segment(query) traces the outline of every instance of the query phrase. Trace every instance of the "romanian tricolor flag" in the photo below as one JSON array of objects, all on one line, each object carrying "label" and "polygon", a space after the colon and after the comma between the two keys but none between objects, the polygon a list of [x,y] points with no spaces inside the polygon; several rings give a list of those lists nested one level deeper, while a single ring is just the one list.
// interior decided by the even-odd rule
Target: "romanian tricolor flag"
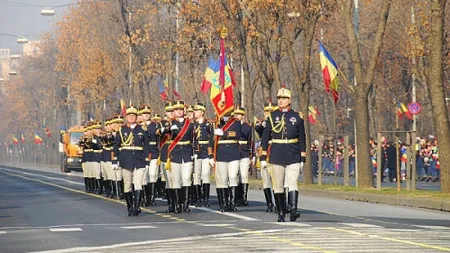
[{"label": "romanian tricolor flag", "polygon": [[413,119],[413,117],[411,113],[408,109],[403,103],[397,102],[396,101],[397,113],[400,118],[401,118],[403,114],[409,119]]},{"label": "romanian tricolor flag", "polygon": [[19,141],[14,135],[12,138],[14,144],[18,144],[19,142]]},{"label": "romanian tricolor flag", "polygon": [[[224,77],[224,83],[222,86],[220,83],[220,71],[215,73],[212,79],[212,85],[210,91],[210,98],[216,113],[218,117],[222,117],[228,112],[232,111],[234,107],[233,86],[235,86],[235,82],[233,76],[233,74],[229,65],[225,58]],[[218,62],[219,67],[221,62]]]},{"label": "romanian tricolor flag", "polygon": [[167,100],[167,94],[166,87],[167,89],[166,83],[168,86],[168,84],[167,80],[164,81],[164,85],[162,80],[161,77],[158,81],[158,86],[160,95],[162,100],[165,101]]},{"label": "romanian tricolor flag", "polygon": [[122,99],[120,99],[120,108],[122,116],[126,116],[126,104],[124,100]]},{"label": "romanian tricolor flag", "polygon": [[310,123],[312,124],[316,124],[317,122],[317,117],[321,115],[321,114],[317,108],[311,105],[308,108],[308,118]]},{"label": "romanian tricolor flag", "polygon": [[323,76],[325,87],[326,92],[332,92],[334,103],[336,104],[339,99],[339,93],[338,95],[339,89],[338,69],[337,65],[333,59],[324,46],[320,41],[319,43],[319,49],[320,59]]},{"label": "romanian tricolor flag", "polygon": [[217,79],[216,81],[218,82],[218,78],[216,78],[216,74],[219,75],[220,65],[219,61],[216,60],[212,57],[210,57],[209,61],[208,66],[205,72],[203,81],[201,87],[201,92],[206,93],[210,90],[214,81],[214,77],[215,78]]},{"label": "romanian tricolor flag", "polygon": [[43,139],[42,139],[37,131],[36,131],[34,136],[34,140],[36,144],[41,144],[43,143]]}]

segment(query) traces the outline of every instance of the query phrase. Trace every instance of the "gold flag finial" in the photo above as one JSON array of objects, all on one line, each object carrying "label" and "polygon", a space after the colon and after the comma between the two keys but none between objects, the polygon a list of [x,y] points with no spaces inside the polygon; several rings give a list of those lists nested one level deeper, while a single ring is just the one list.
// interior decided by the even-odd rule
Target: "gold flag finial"
[{"label": "gold flag finial", "polygon": [[220,32],[220,37],[223,39],[227,37],[227,28],[224,26],[223,26]]}]

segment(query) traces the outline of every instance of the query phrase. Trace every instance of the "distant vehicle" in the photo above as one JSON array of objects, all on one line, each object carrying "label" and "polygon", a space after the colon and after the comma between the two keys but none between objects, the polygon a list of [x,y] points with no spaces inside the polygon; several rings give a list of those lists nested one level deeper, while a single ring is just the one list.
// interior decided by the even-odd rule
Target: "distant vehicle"
[{"label": "distant vehicle", "polygon": [[62,154],[60,168],[61,172],[66,173],[70,172],[71,170],[78,171],[82,171],[81,164],[81,160],[83,152],[82,148],[79,145],[80,138],[82,137],[84,132],[84,128],[79,126],[75,126],[64,132],[60,135],[60,151]]}]

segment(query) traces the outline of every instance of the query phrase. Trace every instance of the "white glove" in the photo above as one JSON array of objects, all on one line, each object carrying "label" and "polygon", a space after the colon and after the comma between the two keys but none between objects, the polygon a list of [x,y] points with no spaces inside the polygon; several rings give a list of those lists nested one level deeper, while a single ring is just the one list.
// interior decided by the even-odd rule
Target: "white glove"
[{"label": "white glove", "polygon": [[178,130],[179,129],[177,125],[172,125],[170,128],[171,131],[176,130]]},{"label": "white glove", "polygon": [[149,170],[150,166],[151,165],[146,165],[145,169],[148,170]]},{"label": "white glove", "polygon": [[93,138],[92,143],[97,144],[97,140],[95,138],[94,140]]},{"label": "white glove", "polygon": [[218,129],[214,129],[214,135],[219,136],[223,136],[224,134],[223,130],[219,128]]},{"label": "white glove", "polygon": [[213,158],[210,158],[209,161],[210,166],[212,169],[215,165],[215,162]]},{"label": "white glove", "polygon": [[260,161],[260,165],[261,169],[264,169],[264,171],[267,167],[267,161]]},{"label": "white glove", "polygon": [[114,170],[118,170],[119,168],[118,164],[112,164],[112,169]]},{"label": "white glove", "polygon": [[198,158],[198,155],[196,154],[194,154],[191,158],[194,160]]},{"label": "white glove", "polygon": [[253,157],[251,161],[251,164],[255,164],[256,162],[256,157]]}]

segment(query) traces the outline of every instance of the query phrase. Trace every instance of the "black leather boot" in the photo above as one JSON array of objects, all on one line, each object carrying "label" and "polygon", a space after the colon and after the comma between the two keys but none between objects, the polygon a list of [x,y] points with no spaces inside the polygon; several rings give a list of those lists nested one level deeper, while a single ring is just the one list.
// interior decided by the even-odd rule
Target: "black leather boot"
[{"label": "black leather boot", "polygon": [[220,212],[224,212],[225,210],[225,208],[223,200],[223,195],[224,193],[222,188],[216,188],[217,195],[219,204],[219,210]]},{"label": "black leather boot", "polygon": [[205,206],[206,207],[210,207],[209,199],[210,195],[210,184],[203,184],[203,203]]},{"label": "black leather boot", "polygon": [[173,189],[174,193],[174,196],[173,201],[175,205],[175,213],[180,213],[182,212],[181,195],[181,189]]},{"label": "black leather boot", "polygon": [[224,191],[223,195],[224,209],[225,211],[229,211],[231,210],[230,207],[229,188],[223,188],[223,193]]},{"label": "black leather boot", "polygon": [[166,212],[167,213],[174,212],[175,210],[174,194],[174,190],[172,189],[166,189],[167,198],[168,208]]},{"label": "black leather boot", "polygon": [[270,188],[265,188],[264,190],[263,188],[265,198],[266,200],[267,207],[266,211],[269,212],[273,212],[274,206],[272,199],[272,192]]},{"label": "black leather boot", "polygon": [[101,195],[103,192],[103,180],[101,177],[100,179],[96,179],[97,183],[97,194]]},{"label": "black leather boot", "polygon": [[143,189],[144,193],[144,206],[147,207],[150,205],[150,185],[148,184],[146,185],[145,185]]},{"label": "black leather boot", "polygon": [[155,183],[150,183],[149,186],[149,205],[153,205],[152,206],[156,205],[155,198],[156,194]]},{"label": "black leather boot", "polygon": [[[285,200],[285,205],[286,209],[285,209],[288,214],[290,212],[290,208],[289,203],[290,203],[289,199],[285,199],[287,200]],[[288,198],[289,198],[288,192],[288,188],[284,188],[284,196],[288,196]]]},{"label": "black leather boot", "polygon": [[133,216],[138,216],[141,212],[140,205],[142,198],[143,195],[141,190],[135,190],[134,193],[134,201]]},{"label": "black leather boot", "polygon": [[241,204],[243,206],[248,206],[248,202],[247,199],[249,184],[247,183],[245,184],[241,184],[242,186],[241,190],[242,195],[242,199]]},{"label": "black leather boot", "polygon": [[290,191],[289,194],[288,198],[290,202],[289,201],[290,209],[290,221],[296,221],[300,216],[300,212],[297,211],[298,197],[298,191]]},{"label": "black leather boot", "polygon": [[110,194],[111,189],[110,188],[110,184],[109,180],[103,180],[104,186],[104,197],[108,197]]},{"label": "black leather boot", "polygon": [[275,193],[275,197],[276,205],[278,216],[278,222],[285,222],[285,204],[286,202],[284,193]]},{"label": "black leather boot", "polygon": [[88,186],[89,182],[88,184],[88,178],[86,177],[84,177],[85,188],[85,192],[88,193],[89,191],[89,187]]},{"label": "black leather boot", "polygon": [[196,201],[195,206],[197,207],[201,207],[202,205],[202,191],[201,193],[202,186],[200,185],[195,185],[195,189]]},{"label": "black leather boot", "polygon": [[123,180],[119,181],[118,182],[118,191],[119,199],[122,199],[120,200],[124,199],[124,184]]},{"label": "black leather boot", "polygon": [[183,202],[182,204],[183,212],[190,212],[189,205],[190,201],[189,203],[189,188],[192,188],[189,186],[185,186],[187,187],[181,187],[183,188],[182,192],[184,196],[183,197]]},{"label": "black leather boot", "polygon": [[197,197],[196,190],[196,186],[192,184],[191,185],[189,188],[188,186],[189,190],[189,201],[190,199],[189,203],[192,205],[195,205],[196,204],[198,199]]},{"label": "black leather boot", "polygon": [[109,197],[110,198],[115,198],[117,195],[116,181],[110,180],[111,186],[111,193]]},{"label": "black leather boot", "polygon": [[237,193],[237,186],[227,188],[229,189],[229,211],[237,211],[236,205],[238,198],[239,200],[239,195]]},{"label": "black leather boot", "polygon": [[95,178],[88,178],[90,185],[90,192],[88,193],[95,193],[96,186],[96,182]]},{"label": "black leather boot", "polygon": [[124,194],[125,199],[126,201],[128,213],[128,217],[129,216],[133,215],[133,196],[131,192],[128,192]]}]

